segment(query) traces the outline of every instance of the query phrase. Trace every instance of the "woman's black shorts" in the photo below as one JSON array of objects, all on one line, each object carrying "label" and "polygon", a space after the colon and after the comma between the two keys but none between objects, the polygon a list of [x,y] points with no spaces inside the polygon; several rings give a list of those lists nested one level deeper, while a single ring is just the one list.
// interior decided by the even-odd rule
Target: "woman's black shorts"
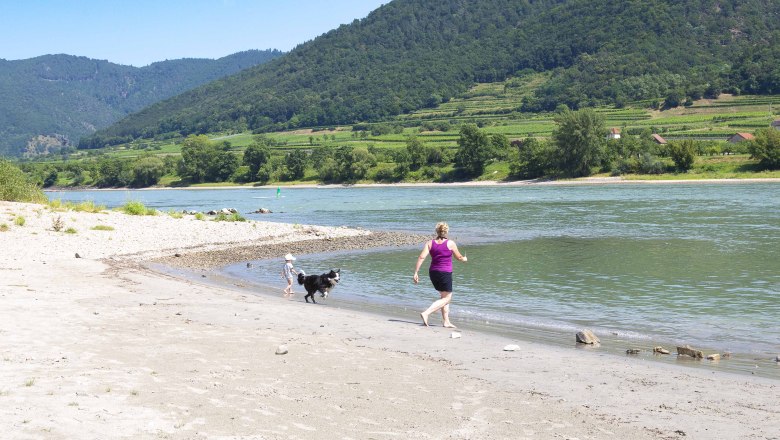
[{"label": "woman's black shorts", "polygon": [[430,270],[429,275],[430,279],[435,289],[440,292],[444,291],[448,292],[452,292],[452,272],[446,272]]}]

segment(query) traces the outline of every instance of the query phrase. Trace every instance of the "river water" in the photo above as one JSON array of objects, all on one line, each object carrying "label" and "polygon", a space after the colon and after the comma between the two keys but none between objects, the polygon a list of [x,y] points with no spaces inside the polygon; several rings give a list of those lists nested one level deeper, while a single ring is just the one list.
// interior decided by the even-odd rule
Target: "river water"
[{"label": "river water", "polygon": [[[233,207],[244,214],[262,207],[272,209],[271,215],[243,214],[250,219],[295,223],[358,227],[432,234],[436,221],[448,221],[451,236],[469,258],[469,264],[455,263],[452,321],[457,325],[499,332],[515,337],[573,346],[573,333],[582,328],[591,328],[614,353],[637,347],[649,358],[653,346],[662,345],[674,352],[674,346],[687,344],[710,353],[732,351],[732,360],[700,364],[705,367],[780,378],[780,367],[772,361],[780,349],[780,183],[689,184],[529,185],[405,187],[359,187],[285,188],[269,188],[202,190],[81,191],[50,193],[49,198],[76,201],[90,200],[113,208],[134,199],[161,210],[205,210]],[[411,284],[411,275],[420,247],[298,256],[296,267],[310,273],[321,273],[332,267],[342,268],[343,282],[325,302],[330,306],[363,308],[412,321],[437,295],[423,273],[420,285]],[[281,290],[280,261],[256,261],[250,271],[244,262],[223,268],[221,274]]]}]

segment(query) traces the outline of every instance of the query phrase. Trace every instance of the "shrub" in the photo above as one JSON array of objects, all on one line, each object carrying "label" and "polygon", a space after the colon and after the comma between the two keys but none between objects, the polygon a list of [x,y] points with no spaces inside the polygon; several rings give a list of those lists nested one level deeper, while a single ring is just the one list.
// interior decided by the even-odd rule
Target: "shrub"
[{"label": "shrub", "polygon": [[237,221],[241,222],[245,222],[247,218],[245,218],[238,213],[227,214],[220,212],[214,219],[214,221],[218,221],[235,222]]},{"label": "shrub", "polygon": [[56,217],[58,218],[52,220],[52,229],[57,232],[61,231],[64,227],[64,223],[60,216]]},{"label": "shrub", "polygon": [[0,159],[0,200],[20,202],[24,202],[43,203],[47,201],[47,198],[41,189],[31,182],[25,174],[18,168],[6,160]]},{"label": "shrub", "polygon": [[103,205],[97,205],[92,201],[86,201],[76,204],[69,204],[69,207],[73,210],[78,212],[82,212],[97,213],[105,210],[107,208]]},{"label": "shrub", "polygon": [[157,211],[152,208],[147,208],[142,202],[138,201],[129,201],[119,209],[126,214],[131,215],[157,215]]}]

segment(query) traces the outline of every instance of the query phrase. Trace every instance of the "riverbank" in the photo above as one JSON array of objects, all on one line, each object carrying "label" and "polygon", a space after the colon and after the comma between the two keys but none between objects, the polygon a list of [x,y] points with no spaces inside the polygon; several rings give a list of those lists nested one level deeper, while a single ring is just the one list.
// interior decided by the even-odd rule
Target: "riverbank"
[{"label": "riverbank", "polygon": [[[776,400],[778,381],[660,364],[629,357],[608,356],[593,349],[556,348],[463,330],[456,340],[449,329],[421,326],[415,311],[405,320],[304,303],[300,295],[289,300],[277,295],[250,295],[245,292],[165,275],[147,269],[145,263],[154,257],[198,261],[200,255],[248,246],[275,256],[278,245],[292,246],[310,239],[324,246],[370,236],[370,231],[258,222],[204,222],[186,218],[128,216],[113,212],[104,214],[56,212],[34,205],[0,202],[0,222],[9,225],[0,235],[5,257],[0,270],[0,352],[0,427],[4,438],[447,438],[515,439],[520,438],[773,438],[780,427]],[[57,217],[76,233],[55,232],[51,228]],[[518,344],[519,351],[502,351],[507,344]],[[275,355],[278,346],[285,345],[290,353]],[[19,216],[25,219],[23,227],[14,222]]]},{"label": "riverbank", "polygon": [[[375,187],[464,187],[517,186],[551,186],[584,185],[635,184],[716,184],[731,183],[735,184],[744,183],[780,183],[780,178],[738,178],[704,179],[628,179],[618,176],[602,176],[559,180],[541,179],[505,181],[489,180],[439,183],[435,182],[395,183],[366,183],[344,184],[296,184],[240,185],[236,184],[217,186],[207,184],[184,187],[162,187],[135,188],[131,190],[189,190],[206,189],[213,190],[222,189],[271,188],[275,189],[306,188]],[[78,190],[126,191],[132,188],[83,188],[53,187],[46,190],[48,192],[56,192]]]}]

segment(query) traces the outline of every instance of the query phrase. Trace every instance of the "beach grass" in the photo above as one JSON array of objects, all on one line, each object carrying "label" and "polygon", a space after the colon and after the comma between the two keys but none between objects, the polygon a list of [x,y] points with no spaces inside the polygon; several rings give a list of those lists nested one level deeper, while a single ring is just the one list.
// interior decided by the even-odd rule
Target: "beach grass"
[{"label": "beach grass", "polygon": [[75,228],[71,227],[70,227],[66,229],[65,230],[64,232],[68,234],[77,234],[78,232]]},{"label": "beach grass", "polygon": [[22,216],[17,216],[14,220],[14,224],[17,226],[24,226],[26,222],[26,219]]},{"label": "beach grass", "polygon": [[68,201],[64,202],[60,199],[49,200],[47,206],[54,211],[64,211],[69,210],[79,212],[99,213],[106,210],[105,205],[98,205],[91,201],[85,201],[77,203]]},{"label": "beach grass", "polygon": [[144,215],[153,216],[158,214],[158,211],[152,208],[147,208],[142,202],[138,201],[129,201],[124,205],[118,208],[118,209],[126,214],[131,215],[138,215],[142,216]]},{"label": "beach grass", "polygon": [[96,225],[92,227],[91,230],[108,231],[113,231],[114,229],[114,227],[105,225]]},{"label": "beach grass", "polygon": [[220,212],[215,217],[212,221],[239,222],[247,222],[246,218],[242,216],[238,213],[227,214]]}]

